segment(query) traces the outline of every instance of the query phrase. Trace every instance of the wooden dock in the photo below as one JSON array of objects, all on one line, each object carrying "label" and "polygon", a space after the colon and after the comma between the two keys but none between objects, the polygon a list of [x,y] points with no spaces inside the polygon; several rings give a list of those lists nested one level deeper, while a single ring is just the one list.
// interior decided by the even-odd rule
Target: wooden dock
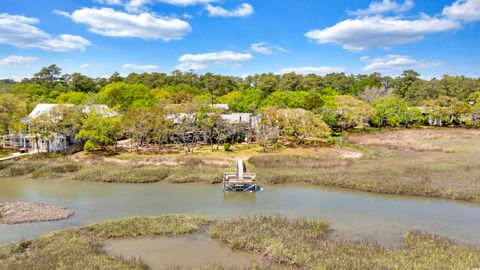
[{"label": "wooden dock", "polygon": [[248,173],[246,169],[245,165],[242,159],[238,159],[236,163],[237,173],[230,172],[224,173],[223,182],[223,188],[224,192],[234,191],[235,192],[249,192],[257,191],[256,174],[254,173]]}]

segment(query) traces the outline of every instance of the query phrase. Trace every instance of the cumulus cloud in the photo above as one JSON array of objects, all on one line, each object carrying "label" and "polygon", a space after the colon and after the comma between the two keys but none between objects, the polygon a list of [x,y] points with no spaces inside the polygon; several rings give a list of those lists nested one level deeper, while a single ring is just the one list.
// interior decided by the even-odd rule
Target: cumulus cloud
[{"label": "cumulus cloud", "polygon": [[186,54],[180,57],[178,60],[180,63],[176,68],[180,70],[200,70],[205,69],[211,66],[228,66],[233,67],[240,66],[242,63],[253,59],[252,55],[248,53],[237,53],[230,51],[220,51],[222,52],[217,52],[201,54]]},{"label": "cumulus cloud", "polygon": [[0,65],[4,65],[19,64],[29,63],[34,62],[40,60],[36,57],[30,56],[23,56],[11,55],[1,59],[0,60]]},{"label": "cumulus cloud", "polygon": [[100,4],[113,5],[121,5],[123,4],[121,0],[96,0],[94,1]]},{"label": "cumulus cloud", "polygon": [[36,26],[39,22],[39,20],[35,18],[31,18],[20,15],[14,15],[3,13],[0,16],[0,44],[6,44],[21,48],[36,48],[49,51],[66,51],[77,50],[84,51],[87,46],[91,45],[91,43],[83,37],[75,35],[63,34],[57,36],[53,36],[47,33]]},{"label": "cumulus cloud", "polygon": [[380,2],[374,2],[370,3],[369,7],[365,9],[359,9],[355,11],[348,11],[349,15],[361,16],[365,16],[377,14],[381,14],[390,12],[397,13],[402,13],[408,11],[414,7],[414,0],[407,0],[403,3],[399,3],[395,1],[391,0],[384,0]]},{"label": "cumulus cloud", "polygon": [[360,59],[368,64],[362,70],[369,71],[389,71],[396,70],[419,69],[424,69],[436,67],[441,66],[444,62],[432,62],[424,60],[419,60],[413,59],[408,56],[402,55],[393,55],[386,55],[388,56],[377,58],[363,57]]},{"label": "cumulus cloud", "polygon": [[253,6],[247,3],[243,3],[232,10],[228,10],[222,7],[218,6],[214,6],[210,4],[206,5],[206,7],[205,7],[208,12],[210,16],[219,17],[246,17],[251,15],[255,12]]},{"label": "cumulus cloud", "polygon": [[293,67],[281,69],[278,73],[279,74],[294,73],[302,75],[314,74],[321,75],[330,73],[343,72],[345,71],[345,68],[341,67],[332,67],[328,66],[312,67],[307,66],[305,67]]},{"label": "cumulus cloud", "polygon": [[277,45],[272,45],[267,42],[257,42],[259,43],[255,43],[251,44],[251,49],[256,52],[261,54],[265,54],[270,55],[274,54],[278,52],[284,52],[287,50],[282,47]]},{"label": "cumulus cloud", "polygon": [[156,0],[158,1],[169,4],[181,6],[195,5],[200,4],[206,4],[214,2],[216,2],[219,0]]},{"label": "cumulus cloud", "polygon": [[386,47],[391,45],[411,43],[423,39],[426,35],[456,29],[461,27],[461,23],[449,19],[426,17],[416,20],[404,20],[396,18],[385,18],[381,16],[368,17],[344,20],[333,26],[322,29],[313,30],[305,34],[305,36],[321,44],[332,43],[341,45],[345,49],[356,52],[375,47]]},{"label": "cumulus cloud", "polygon": [[159,67],[155,65],[148,65],[130,64],[124,64],[122,67],[126,69],[141,70],[145,71],[147,70],[151,70],[158,69]]},{"label": "cumulus cloud", "polygon": [[92,67],[92,65],[87,63],[83,64],[79,67],[84,68],[88,68]]},{"label": "cumulus cloud", "polygon": [[219,0],[127,0],[129,1],[125,1],[124,5],[127,11],[132,12],[138,12],[145,11],[147,5],[151,5],[158,2],[179,6],[187,6],[201,4],[208,4],[213,2],[217,2]]},{"label": "cumulus cloud", "polygon": [[83,8],[68,14],[61,14],[64,12],[56,12],[70,18],[74,21],[78,23],[84,24],[89,26],[89,31],[100,35],[114,37],[129,37],[140,38],[148,40],[161,39],[167,41],[181,38],[191,30],[189,23],[176,18],[172,18],[160,17],[150,13],[131,14],[114,10],[110,8]]},{"label": "cumulus cloud", "polygon": [[458,0],[450,6],[445,7],[443,10],[443,15],[449,18],[453,19],[462,20],[467,22],[471,22],[480,21],[480,0]]}]

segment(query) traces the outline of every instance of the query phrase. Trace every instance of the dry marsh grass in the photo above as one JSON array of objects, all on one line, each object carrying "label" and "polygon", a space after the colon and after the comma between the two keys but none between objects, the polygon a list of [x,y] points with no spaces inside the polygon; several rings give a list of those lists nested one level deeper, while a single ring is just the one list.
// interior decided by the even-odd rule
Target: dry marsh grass
[{"label": "dry marsh grass", "polygon": [[[272,184],[293,183],[303,183],[323,185],[371,192],[406,195],[436,197],[480,202],[480,139],[480,131],[476,130],[450,129],[415,129],[383,132],[372,134],[350,135],[349,142],[359,146],[367,148],[369,153],[360,159],[352,159],[336,167],[335,158],[328,162],[305,158],[265,156],[251,160],[261,181]],[[316,161],[320,165],[312,166]],[[306,160],[299,163],[295,160]]]},{"label": "dry marsh grass", "polygon": [[[476,268],[480,260],[480,249],[470,246],[461,244],[442,237],[415,230],[407,233],[404,238],[405,244],[404,249],[396,250],[388,249],[379,245],[366,242],[350,242],[337,240],[330,237],[331,230],[327,223],[321,221],[304,219],[294,220],[276,216],[256,216],[223,220],[213,225],[210,232],[212,237],[224,241],[230,248],[253,252],[260,254],[275,262],[305,269],[352,269],[410,269],[414,270],[439,269],[451,270]],[[255,228],[255,234],[245,234],[253,228]]]},{"label": "dry marsh grass", "polygon": [[[245,157],[250,157],[248,161],[248,169],[257,173],[259,182],[268,184],[301,183],[313,184],[380,193],[436,197],[480,202],[480,139],[480,130],[450,129],[410,129],[366,134],[349,135],[348,144],[352,147],[312,149],[308,148],[285,148],[273,153],[259,153],[252,147],[246,147]],[[163,156],[143,155],[121,156],[117,158],[93,157],[70,157],[46,156],[24,159],[20,161],[0,163],[0,177],[19,176],[23,175],[41,178],[64,176],[83,181],[93,181],[135,183],[148,183],[164,181],[175,183],[201,182],[206,183],[220,183],[224,172],[233,170],[233,157],[226,153],[213,153],[209,156],[203,153],[192,156]]]},{"label": "dry marsh grass", "polygon": [[128,260],[110,257],[104,252],[102,242],[108,239],[142,236],[170,235],[190,233],[209,223],[209,219],[199,216],[177,215],[165,215],[151,218],[141,217],[126,218],[115,221],[109,221],[72,229],[47,234],[32,240],[24,240],[17,243],[0,245],[0,269],[32,269],[39,270],[62,269],[141,269],[148,269],[147,265],[139,260]]}]

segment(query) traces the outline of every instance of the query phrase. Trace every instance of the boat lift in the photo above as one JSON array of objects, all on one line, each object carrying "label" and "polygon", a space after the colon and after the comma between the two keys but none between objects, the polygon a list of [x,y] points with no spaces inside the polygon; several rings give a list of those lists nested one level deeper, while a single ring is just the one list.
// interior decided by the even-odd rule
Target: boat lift
[{"label": "boat lift", "polygon": [[257,191],[256,174],[247,172],[246,167],[242,159],[237,159],[236,164],[236,173],[229,173],[231,172],[224,173],[223,182],[223,188],[224,192],[231,192],[229,191],[238,192],[252,192]]}]

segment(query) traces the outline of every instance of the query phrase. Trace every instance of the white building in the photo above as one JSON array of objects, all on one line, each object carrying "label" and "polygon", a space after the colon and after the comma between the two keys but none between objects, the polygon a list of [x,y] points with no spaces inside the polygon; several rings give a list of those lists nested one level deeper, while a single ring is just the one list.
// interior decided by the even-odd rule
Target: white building
[{"label": "white building", "polygon": [[[4,137],[4,145],[6,146],[19,147],[34,151],[45,152],[61,152],[74,145],[80,144],[82,142],[76,139],[74,134],[64,134],[54,133],[51,140],[44,140],[42,139],[38,141],[38,147],[33,136],[28,131],[29,122],[33,119],[45,114],[52,114],[57,106],[62,106],[73,107],[73,104],[45,104],[41,103],[36,105],[36,106],[28,116],[22,120],[26,125],[26,129],[19,133],[21,134],[11,132],[10,135]],[[110,117],[118,115],[118,114],[105,105],[99,104],[101,105],[92,105],[82,107],[82,113],[89,113],[93,111],[105,117]]]}]

